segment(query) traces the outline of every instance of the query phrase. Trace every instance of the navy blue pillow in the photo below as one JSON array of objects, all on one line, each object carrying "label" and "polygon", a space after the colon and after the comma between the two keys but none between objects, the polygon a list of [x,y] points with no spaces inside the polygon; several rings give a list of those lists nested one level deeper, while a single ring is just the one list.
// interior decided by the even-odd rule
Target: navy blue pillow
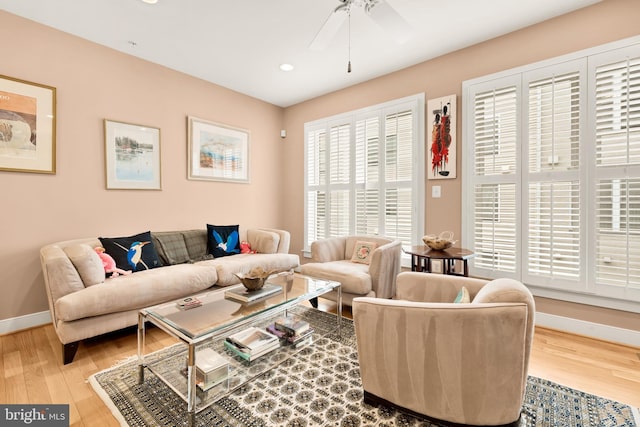
[{"label": "navy blue pillow", "polygon": [[158,255],[152,240],[150,230],[133,236],[127,237],[106,238],[100,237],[99,239],[106,252],[114,259],[117,267],[124,270],[133,272],[150,269],[162,266]]},{"label": "navy blue pillow", "polygon": [[207,224],[208,252],[216,258],[232,255],[240,253],[239,240],[239,225],[235,225],[219,226]]}]

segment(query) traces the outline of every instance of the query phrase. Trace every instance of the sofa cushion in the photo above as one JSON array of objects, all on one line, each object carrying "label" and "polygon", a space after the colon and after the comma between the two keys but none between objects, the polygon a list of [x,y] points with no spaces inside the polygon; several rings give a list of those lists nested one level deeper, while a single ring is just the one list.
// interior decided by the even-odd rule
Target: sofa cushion
[{"label": "sofa cushion", "polygon": [[142,308],[190,295],[210,287],[217,281],[217,273],[215,268],[208,268],[192,264],[180,264],[156,269],[141,271],[135,274],[113,278],[106,282],[68,294],[58,299],[55,304],[57,320],[70,321],[105,314],[125,311]]},{"label": "sofa cushion", "polygon": [[[134,272],[156,268],[162,266],[151,237],[151,233],[148,231],[132,236],[126,237],[106,238],[100,237],[99,239],[106,252],[115,260],[117,267],[123,270],[130,270]],[[135,256],[129,261],[128,251],[135,251]]]},{"label": "sofa cushion", "polygon": [[163,265],[174,265],[189,262],[191,258],[188,252],[184,237],[181,232],[155,232],[151,234],[154,241],[154,245],[162,261]]},{"label": "sofa cushion", "polygon": [[84,290],[85,286],[77,270],[69,258],[60,246],[56,245],[49,245],[41,249],[41,258],[46,266],[45,273],[45,279],[52,302],[68,294],[79,291]]},{"label": "sofa cushion", "polygon": [[454,301],[452,302],[457,303],[470,303],[470,296],[469,292],[466,287],[463,286],[458,293]]},{"label": "sofa cushion", "polygon": [[209,267],[214,266],[217,271],[218,280],[216,285],[221,286],[227,286],[240,283],[240,280],[233,273],[242,273],[246,274],[254,268],[260,267],[267,271],[272,270],[284,271],[293,269],[299,266],[299,256],[291,254],[259,254],[241,254],[230,257],[219,258],[207,261],[203,261],[196,264]]},{"label": "sofa cushion", "polygon": [[80,276],[85,287],[91,286],[104,282],[106,277],[104,266],[100,258],[93,248],[87,244],[75,244],[67,246],[63,249],[65,253],[69,258]]},{"label": "sofa cushion", "polygon": [[350,261],[366,264],[370,264],[371,257],[373,252],[377,246],[377,243],[373,242],[361,241],[357,241],[354,247],[352,256]]},{"label": "sofa cushion", "polygon": [[[352,256],[356,245],[358,241],[363,241],[375,243],[377,245],[376,248],[388,244],[393,240],[378,236],[371,236],[363,235],[361,236],[349,236],[345,238],[344,245],[344,255],[343,259],[349,260]],[[328,240],[334,240],[332,238]]]},{"label": "sofa cushion", "polygon": [[239,225],[234,225],[220,226],[207,224],[208,252],[217,258],[238,254],[240,253]]},{"label": "sofa cushion", "polygon": [[320,263],[309,263],[302,265],[300,269],[302,274],[322,279],[337,281],[342,283],[342,291],[347,293],[359,295],[367,295],[372,289],[371,277],[369,274],[368,265],[358,263],[354,263],[349,260],[343,260],[341,261],[336,261]]},{"label": "sofa cushion", "polygon": [[251,245],[251,249],[259,253],[265,253],[269,254],[273,253],[277,253],[280,240],[280,234],[271,231],[255,229],[251,229],[247,231],[247,239]]},{"label": "sofa cushion", "polygon": [[210,258],[212,257],[207,250],[208,243],[207,238],[207,230],[187,230],[182,232],[183,237],[189,254],[190,260],[192,262],[200,261],[206,258]]}]

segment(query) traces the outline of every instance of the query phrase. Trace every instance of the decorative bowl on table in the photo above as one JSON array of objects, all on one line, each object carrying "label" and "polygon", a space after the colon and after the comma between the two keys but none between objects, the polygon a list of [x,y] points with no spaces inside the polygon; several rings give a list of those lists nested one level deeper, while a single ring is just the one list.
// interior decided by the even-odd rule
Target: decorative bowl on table
[{"label": "decorative bowl on table", "polygon": [[239,278],[242,284],[250,291],[255,291],[259,290],[263,287],[267,280],[270,276],[279,272],[279,270],[265,270],[261,267],[256,267],[246,274],[242,273],[234,273],[235,276]]},{"label": "decorative bowl on table", "polygon": [[440,235],[425,235],[422,239],[425,244],[426,245],[433,250],[445,250],[449,248],[455,244],[457,240],[453,240],[453,233],[449,231],[441,232]]}]

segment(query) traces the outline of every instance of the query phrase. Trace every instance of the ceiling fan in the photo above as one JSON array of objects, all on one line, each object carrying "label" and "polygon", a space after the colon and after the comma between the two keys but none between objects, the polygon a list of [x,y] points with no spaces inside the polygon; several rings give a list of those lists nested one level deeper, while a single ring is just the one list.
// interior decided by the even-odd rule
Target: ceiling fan
[{"label": "ceiling fan", "polygon": [[310,50],[324,50],[333,39],[347,18],[350,17],[351,12],[354,7],[363,7],[365,12],[369,17],[386,31],[396,42],[401,43],[408,41],[411,36],[411,27],[403,17],[385,0],[338,0],[340,4],[332,11],[310,45]]}]

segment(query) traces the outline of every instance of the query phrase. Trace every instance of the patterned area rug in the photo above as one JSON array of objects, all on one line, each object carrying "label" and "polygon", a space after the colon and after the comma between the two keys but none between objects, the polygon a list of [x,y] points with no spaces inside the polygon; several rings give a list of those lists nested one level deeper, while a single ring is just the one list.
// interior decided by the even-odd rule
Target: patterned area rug
[{"label": "patterned area rug", "polygon": [[[406,426],[436,427],[437,425],[390,408],[369,406],[363,403],[353,324],[349,319],[343,319],[340,339],[331,331],[335,328],[336,317],[331,314],[299,307],[294,310],[313,325],[318,336],[312,344],[293,353],[289,351],[279,351],[253,362],[248,369],[256,376],[244,385],[231,386],[235,391],[197,414],[198,426]],[[137,361],[133,360],[93,375],[90,379],[91,384],[123,426],[186,426],[186,403],[151,373],[146,374],[144,385],[137,385]],[[529,377],[520,425],[524,427],[543,426],[624,426],[637,427],[638,412],[627,405],[582,392],[535,377]],[[147,356],[147,361],[172,360],[171,356],[185,352],[184,345],[176,345]],[[220,343],[210,343],[216,351],[224,352]],[[234,359],[232,369],[238,369],[243,362]],[[176,362],[175,371],[179,372],[185,361]],[[275,362],[280,364],[274,368],[270,368]]]}]

